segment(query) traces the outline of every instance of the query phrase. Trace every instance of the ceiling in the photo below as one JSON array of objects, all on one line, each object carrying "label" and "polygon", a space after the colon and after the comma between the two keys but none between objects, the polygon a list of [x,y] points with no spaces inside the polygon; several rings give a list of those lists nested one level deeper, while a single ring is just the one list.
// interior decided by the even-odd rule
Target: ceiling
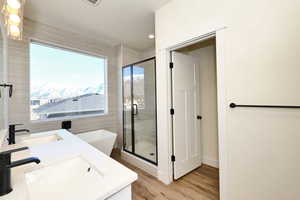
[{"label": "ceiling", "polygon": [[154,33],[154,11],[169,1],[170,0],[104,0],[96,7],[87,3],[86,0],[27,0],[25,7],[25,17],[61,29],[80,33],[96,40],[105,41],[109,44],[113,45],[124,44],[137,50],[146,50],[154,47],[154,40],[147,39],[149,34]]}]

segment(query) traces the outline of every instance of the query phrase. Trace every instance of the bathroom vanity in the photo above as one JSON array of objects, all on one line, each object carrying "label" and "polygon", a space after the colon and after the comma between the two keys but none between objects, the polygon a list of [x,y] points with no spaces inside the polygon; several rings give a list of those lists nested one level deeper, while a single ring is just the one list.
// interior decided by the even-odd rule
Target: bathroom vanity
[{"label": "bathroom vanity", "polygon": [[62,200],[102,200],[106,199],[111,200],[132,200],[131,185],[137,178],[137,174],[106,155],[66,130],[62,129],[34,134],[29,136],[17,138],[17,144],[2,147],[1,151],[28,146],[28,150],[23,151],[12,154],[12,161],[22,159],[31,156],[37,157],[41,160],[40,164],[31,164],[13,168],[11,172],[11,178],[13,191],[6,195],[0,197],[0,200],[51,200],[55,199]]}]

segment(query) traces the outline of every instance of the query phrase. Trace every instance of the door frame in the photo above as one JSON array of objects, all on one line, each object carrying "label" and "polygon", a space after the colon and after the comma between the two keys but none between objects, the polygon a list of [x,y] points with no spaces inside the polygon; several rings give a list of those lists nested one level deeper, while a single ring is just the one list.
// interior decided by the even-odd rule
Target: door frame
[{"label": "door frame", "polygon": [[[2,15],[0,17],[0,28],[2,43],[2,49],[3,47],[2,56],[2,64],[1,62],[3,69],[3,83],[9,82],[8,81],[8,71],[7,73],[8,67],[8,44],[9,40],[6,33],[7,33],[4,22],[4,19]],[[5,134],[8,134],[8,97],[5,90],[5,93],[1,94],[3,95],[2,98],[4,98],[4,130]],[[6,135],[4,135],[0,134],[0,147],[3,142],[5,138]],[[0,131],[2,131],[1,128]]]},{"label": "door frame", "polygon": [[[172,56],[171,52],[177,49],[197,43],[213,37],[215,37],[216,41],[216,62],[217,82],[217,86],[218,128],[219,161],[220,193],[220,200],[227,200],[228,171],[228,156],[227,131],[227,114],[226,114],[229,109],[227,105],[227,90],[225,70],[225,35],[226,27],[223,27],[207,33],[200,36],[177,44],[164,49],[164,53],[167,66],[169,71],[169,64],[172,60]],[[173,154],[174,148],[173,121],[172,116],[169,112],[168,119],[168,124],[169,149],[168,153],[169,163],[168,171],[169,179],[169,183],[173,182],[174,178],[174,166],[170,159]],[[172,72],[168,71],[168,83],[167,87],[168,93],[168,100],[167,104],[169,109],[171,109],[173,105],[172,92],[172,80],[171,73]],[[160,178],[165,182],[168,182],[162,177]]]},{"label": "door frame", "polygon": [[[122,148],[125,152],[135,156],[156,166],[158,165],[158,150],[157,123],[157,93],[156,74],[156,58],[155,56],[130,64],[127,65],[122,67],[122,93],[122,115],[123,121],[122,119],[123,130],[122,128],[123,134],[123,146]],[[135,142],[134,122],[134,116],[132,111],[131,116],[131,126],[132,132],[131,130],[132,138],[132,152],[125,149],[125,120],[124,99],[124,94],[123,75],[123,69],[129,67],[130,67],[131,71],[131,99],[133,99],[133,66],[145,62],[153,60],[154,62],[154,74],[155,94],[155,113],[156,133],[156,161],[154,162],[135,153],[134,140]],[[131,100],[131,108],[133,111],[133,103]]]}]

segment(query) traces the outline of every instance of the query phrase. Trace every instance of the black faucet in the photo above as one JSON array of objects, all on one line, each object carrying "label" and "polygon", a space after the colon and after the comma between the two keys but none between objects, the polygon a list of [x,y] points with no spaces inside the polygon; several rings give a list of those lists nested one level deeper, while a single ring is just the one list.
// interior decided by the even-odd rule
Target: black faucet
[{"label": "black faucet", "polygon": [[27,129],[22,129],[16,130],[15,127],[20,125],[24,125],[22,124],[12,124],[10,125],[9,126],[9,132],[8,143],[9,145],[14,144],[15,144],[15,133],[18,132],[31,132]]},{"label": "black faucet", "polygon": [[37,158],[36,157],[32,157],[20,160],[13,162],[11,162],[11,154],[15,152],[26,150],[29,148],[28,147],[24,147],[16,149],[0,152],[0,197],[9,193],[13,190],[11,186],[11,168],[23,165],[34,162],[37,164],[41,163],[39,162],[41,161]]}]

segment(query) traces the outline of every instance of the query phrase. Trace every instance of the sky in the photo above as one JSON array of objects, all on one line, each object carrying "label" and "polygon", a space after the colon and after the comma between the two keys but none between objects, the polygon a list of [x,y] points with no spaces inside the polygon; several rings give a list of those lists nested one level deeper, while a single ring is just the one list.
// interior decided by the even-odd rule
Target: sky
[{"label": "sky", "polygon": [[44,85],[50,85],[54,87],[61,88],[81,88],[94,87],[104,83],[105,75],[105,59],[103,58],[86,55],[56,48],[40,45],[35,43],[31,43],[30,50],[30,68],[31,88],[40,87]]},{"label": "sky", "polygon": [[131,68],[132,67],[131,66],[123,68],[123,75],[126,76],[131,76],[131,70],[132,68],[133,72],[133,76],[136,75],[144,75],[144,68],[140,66],[136,65],[134,66]]}]

